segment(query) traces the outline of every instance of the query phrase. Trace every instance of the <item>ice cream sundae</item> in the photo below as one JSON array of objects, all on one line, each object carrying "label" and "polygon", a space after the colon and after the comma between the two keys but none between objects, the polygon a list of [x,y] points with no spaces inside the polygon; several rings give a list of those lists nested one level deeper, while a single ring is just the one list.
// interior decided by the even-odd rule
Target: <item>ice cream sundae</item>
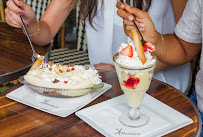
[{"label": "ice cream sundae", "polygon": [[[129,117],[129,113],[122,116],[120,118],[121,123],[122,123],[129,126],[140,126],[144,124],[143,120],[143,118],[146,124],[147,122],[146,116],[142,116],[137,113],[139,115],[133,116],[135,112],[135,109],[139,108],[141,104],[145,94],[149,88],[150,83],[153,75],[154,69],[156,65],[157,60],[156,56],[152,53],[155,49],[153,44],[151,43],[146,43],[142,45],[138,34],[136,30],[132,33],[133,38],[134,42],[129,42],[128,44],[122,43],[120,48],[117,53],[113,58],[117,73],[119,81],[121,88],[123,91],[127,100],[128,105],[132,108],[130,112],[130,116]],[[142,119],[141,123],[133,121],[134,119],[138,119],[138,117]]]}]

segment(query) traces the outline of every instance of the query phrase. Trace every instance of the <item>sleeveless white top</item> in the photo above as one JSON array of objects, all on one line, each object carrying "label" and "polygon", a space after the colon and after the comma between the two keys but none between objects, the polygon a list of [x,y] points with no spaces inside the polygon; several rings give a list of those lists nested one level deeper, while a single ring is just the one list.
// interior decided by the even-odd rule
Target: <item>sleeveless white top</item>
[{"label": "sleeveless white top", "polygon": [[[101,62],[113,64],[113,56],[118,50],[122,42],[128,43],[129,38],[124,34],[123,23],[123,19],[116,14],[117,10],[116,6],[117,0],[104,0],[104,5],[101,10],[101,3],[99,3],[98,8],[98,12],[93,21],[95,29],[91,27],[91,26],[87,21],[86,24],[87,42],[88,48],[88,52],[91,65],[97,64]],[[148,13],[155,25],[156,30],[162,34],[173,33],[176,24],[174,18],[172,5],[170,0],[152,0],[152,2]],[[154,74],[154,78],[169,84],[186,94],[187,93],[191,78],[190,67],[190,63],[183,65],[179,66],[175,66],[163,71]]]}]

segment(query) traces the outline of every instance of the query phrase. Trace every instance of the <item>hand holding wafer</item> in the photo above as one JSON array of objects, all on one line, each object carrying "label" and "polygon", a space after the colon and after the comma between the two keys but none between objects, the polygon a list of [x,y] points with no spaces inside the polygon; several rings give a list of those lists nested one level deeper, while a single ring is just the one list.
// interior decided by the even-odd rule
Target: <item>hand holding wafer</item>
[{"label": "hand holding wafer", "polygon": [[34,63],[30,69],[29,71],[37,69],[40,65],[44,59],[44,56],[40,56]]},{"label": "hand holding wafer", "polygon": [[139,58],[143,64],[146,62],[146,57],[145,56],[143,47],[141,42],[140,37],[137,30],[135,29],[134,28],[131,32],[133,41],[134,41],[137,53]]}]

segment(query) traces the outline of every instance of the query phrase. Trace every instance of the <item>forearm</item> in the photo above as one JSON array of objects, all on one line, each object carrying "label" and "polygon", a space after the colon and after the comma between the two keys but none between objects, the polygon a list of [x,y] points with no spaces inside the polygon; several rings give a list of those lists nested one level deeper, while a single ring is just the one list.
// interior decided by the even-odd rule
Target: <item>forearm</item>
[{"label": "forearm", "polygon": [[[47,23],[42,20],[40,20],[39,23],[39,25],[37,21],[35,21],[35,23],[27,27],[27,30],[30,36],[31,41],[40,46],[43,46],[49,44],[52,39],[53,39],[54,35],[51,35],[51,31],[50,28]],[[39,28],[39,32],[38,30]]]},{"label": "forearm", "polygon": [[[164,40],[163,41],[161,36],[157,31],[157,39],[155,43],[154,41],[156,49],[155,54],[159,54],[158,57],[159,60],[164,63],[171,65],[181,65],[186,63],[192,60],[197,54],[200,50],[201,46],[201,44],[196,44],[188,43],[184,41],[179,38],[174,34],[171,34],[163,35]],[[162,53],[161,51],[162,49]]]},{"label": "forearm", "polygon": [[[74,7],[76,2],[72,0],[61,0],[60,2],[57,0],[52,0],[47,9],[42,17],[39,22],[39,30],[40,28],[39,34],[36,35],[31,37],[31,40],[35,43],[41,46],[48,44],[55,36],[59,30],[69,14]],[[28,31],[30,35],[35,34],[35,33],[38,29],[37,21],[35,19],[34,24],[29,24]]]}]

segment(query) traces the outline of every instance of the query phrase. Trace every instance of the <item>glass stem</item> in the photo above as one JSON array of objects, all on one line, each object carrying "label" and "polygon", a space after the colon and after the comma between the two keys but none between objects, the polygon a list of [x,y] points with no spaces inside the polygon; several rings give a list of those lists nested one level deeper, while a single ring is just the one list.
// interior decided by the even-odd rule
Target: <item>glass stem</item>
[{"label": "glass stem", "polygon": [[138,119],[139,117],[139,108],[131,108],[130,113],[129,111],[129,115],[130,119],[135,120],[133,119]]}]

